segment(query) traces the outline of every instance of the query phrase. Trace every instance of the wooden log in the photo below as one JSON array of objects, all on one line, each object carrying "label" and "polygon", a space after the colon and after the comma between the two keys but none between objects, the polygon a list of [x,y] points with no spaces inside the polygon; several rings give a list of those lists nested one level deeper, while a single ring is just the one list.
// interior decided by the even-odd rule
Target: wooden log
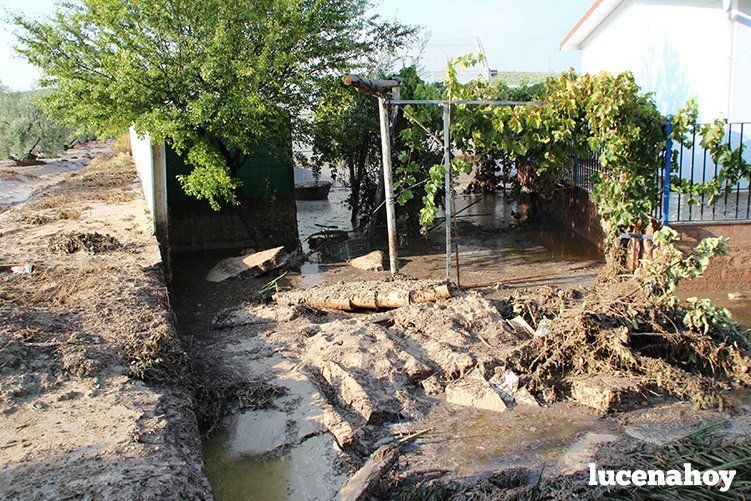
[{"label": "wooden log", "polygon": [[365,93],[380,97],[383,96],[395,87],[399,85],[398,81],[394,79],[389,79],[385,80],[364,78],[354,74],[348,74],[343,77],[344,85],[353,87],[359,91]]},{"label": "wooden log", "polygon": [[410,294],[410,303],[419,303],[434,302],[441,299],[447,299],[451,297],[451,293],[447,284],[435,286],[428,289],[412,291]]},{"label": "wooden log", "polygon": [[377,310],[378,306],[376,299],[376,295],[375,291],[369,291],[365,292],[357,293],[351,298],[351,303],[355,308]]},{"label": "wooden log", "polygon": [[384,474],[388,472],[398,459],[400,448],[400,444],[388,444],[380,447],[372,454],[366,462],[349,480],[341,489],[336,498],[341,501],[359,501],[363,499],[371,489],[379,483]]},{"label": "wooden log", "polygon": [[319,310],[328,310],[351,311],[355,310],[349,298],[326,298],[324,299],[315,299],[305,302],[310,307]]},{"label": "wooden log", "polygon": [[432,427],[415,433],[400,439],[396,442],[383,445],[378,448],[369,458],[366,462],[348,481],[340,490],[335,499],[342,501],[359,501],[367,498],[369,491],[377,485],[386,473],[395,465],[402,447],[420,436],[431,431]]},{"label": "wooden log", "polygon": [[395,290],[384,294],[380,294],[376,293],[376,303],[379,308],[397,308],[410,305],[410,291],[404,290]]},{"label": "wooden log", "polygon": [[416,290],[409,290],[408,284],[403,288],[396,289],[388,284],[378,284],[371,287],[353,288],[322,287],[305,291],[283,292],[274,296],[274,300],[279,304],[304,304],[314,309],[329,310],[352,311],[356,309],[372,310],[400,308],[415,303],[424,303],[433,302],[451,297],[451,291],[447,285],[443,284],[436,285],[430,284],[415,284]]},{"label": "wooden log", "polygon": [[392,276],[396,276],[399,272],[397,235],[395,213],[395,201],[393,191],[393,179],[390,136],[390,129],[388,121],[388,107],[384,98],[380,96],[378,100],[379,106],[379,117],[381,136],[382,155],[384,186],[385,194],[387,227],[389,250],[389,267]]}]

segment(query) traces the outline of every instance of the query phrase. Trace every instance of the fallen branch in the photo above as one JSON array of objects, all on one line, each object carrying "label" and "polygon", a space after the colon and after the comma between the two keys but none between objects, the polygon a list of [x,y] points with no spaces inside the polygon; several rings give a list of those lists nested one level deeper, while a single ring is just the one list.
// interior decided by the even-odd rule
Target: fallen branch
[{"label": "fallen branch", "polygon": [[369,458],[365,463],[348,481],[341,489],[338,494],[336,499],[343,501],[358,501],[364,499],[372,488],[376,486],[387,472],[393,467],[397,460],[403,446],[409,443],[418,437],[431,431],[432,427],[417,432],[402,438],[395,443],[384,445],[378,448]]}]

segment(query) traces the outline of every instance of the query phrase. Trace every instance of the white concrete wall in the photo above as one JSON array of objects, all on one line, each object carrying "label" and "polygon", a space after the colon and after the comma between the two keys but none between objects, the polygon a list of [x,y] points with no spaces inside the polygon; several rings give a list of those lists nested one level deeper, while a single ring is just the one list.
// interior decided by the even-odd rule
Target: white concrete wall
[{"label": "white concrete wall", "polygon": [[740,13],[735,19],[733,30],[733,69],[731,87],[731,101],[729,119],[733,121],[751,122],[751,0],[740,0],[738,5]]},{"label": "white concrete wall", "polygon": [[[592,73],[603,71],[613,72],[632,71],[638,83],[646,90],[654,92],[658,107],[662,113],[675,113],[690,97],[698,100],[701,121],[709,121],[717,117],[728,117],[730,74],[730,22],[721,1],[696,0],[692,2],[668,0],[627,0],[582,44],[582,71]],[[744,85],[744,92],[747,93],[748,85]]]},{"label": "white concrete wall", "polygon": [[151,141],[148,134],[143,137],[139,137],[132,126],[130,129],[130,139],[131,151],[141,184],[143,193],[149,210],[152,215],[154,214],[154,184],[153,151]]},{"label": "white concrete wall", "polygon": [[130,137],[131,151],[142,187],[143,194],[152,217],[155,233],[161,244],[166,244],[168,240],[168,207],[166,187],[166,161],[164,144],[153,144],[148,134],[142,137],[137,134],[133,127],[130,127]]}]

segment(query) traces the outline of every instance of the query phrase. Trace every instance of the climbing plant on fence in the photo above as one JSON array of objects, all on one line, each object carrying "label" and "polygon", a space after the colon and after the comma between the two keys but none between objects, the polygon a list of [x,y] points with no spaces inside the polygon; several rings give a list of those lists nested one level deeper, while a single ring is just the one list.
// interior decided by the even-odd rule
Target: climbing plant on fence
[{"label": "climbing plant on fence", "polygon": [[[451,124],[452,148],[462,153],[462,157],[451,160],[454,176],[483,166],[512,165],[517,169],[514,181],[519,193],[547,197],[560,185],[572,170],[574,158],[588,158],[597,152],[601,171],[595,174],[592,197],[602,221],[608,248],[616,248],[621,232],[640,233],[644,231],[660,202],[659,172],[663,168],[666,139],[666,118],[657,109],[651,95],[641,90],[630,73],[585,75],[567,72],[549,80],[522,98],[539,100],[539,104],[512,107],[456,105],[452,107]],[[722,167],[715,178],[705,183],[693,183],[673,177],[673,190],[687,193],[711,195],[710,204],[743,177],[749,178],[749,164],[743,160],[742,145],[733,151],[724,138],[724,121],[717,120],[696,130],[696,104],[691,100],[672,119],[674,140],[688,144],[696,132],[701,144]],[[477,81],[462,84],[456,79],[457,67],[476,65],[476,57],[465,56],[449,63],[445,85],[439,86],[417,86],[417,99],[472,100],[513,100],[508,89]],[[404,109],[420,120],[400,134],[407,139],[397,165],[397,174],[411,183],[420,169],[409,157],[416,148],[434,147],[423,125],[430,124],[434,131],[439,130],[441,109],[422,106]],[[443,166],[437,162],[428,168],[430,175],[426,185],[420,221],[428,226],[435,216],[443,181]],[[675,169],[677,159],[673,153],[670,159]]]},{"label": "climbing plant on fence", "polygon": [[[595,182],[594,198],[608,235],[644,226],[658,201],[658,189],[655,183],[655,174],[660,167],[660,153],[664,144],[663,121],[650,96],[641,92],[630,74],[611,75],[605,74],[577,76],[573,73],[563,73],[557,78],[549,80],[535,93],[540,100],[540,104],[510,107],[456,105],[452,110],[451,129],[454,148],[462,151],[465,158],[452,161],[454,175],[469,172],[475,162],[485,163],[499,158],[512,159],[517,171],[516,180],[520,192],[548,197],[569,173],[576,154],[583,157],[598,151],[603,172]],[[460,83],[456,78],[456,69],[461,65],[469,66],[477,62],[470,56],[454,60],[448,67],[446,84],[440,88],[427,86],[418,87],[418,99],[508,99],[507,90],[481,82]],[[407,161],[412,150],[424,147],[429,135],[417,123],[401,134],[410,139],[400,157],[396,172],[410,179],[418,167]],[[442,165],[431,166],[421,218],[422,224],[430,224],[436,213],[435,195],[443,182]],[[425,123],[436,123],[441,111],[425,107],[410,109],[406,109]]]},{"label": "climbing plant on fence", "polygon": [[[751,165],[743,157],[744,144],[740,143],[737,148],[733,149],[725,135],[727,119],[715,119],[711,124],[697,124],[698,110],[695,100],[689,100],[673,119],[672,139],[685,147],[693,150],[695,138],[699,139],[699,146],[706,150],[714,163],[720,167],[716,175],[709,181],[701,182],[676,177],[672,178],[671,187],[673,191],[690,195],[709,197],[707,203],[711,205],[715,203],[721,195],[729,193],[740,179],[751,179]],[[677,172],[679,167],[677,156],[674,151],[671,160],[672,171]],[[692,197],[688,199],[688,204],[695,204],[700,202]]]}]

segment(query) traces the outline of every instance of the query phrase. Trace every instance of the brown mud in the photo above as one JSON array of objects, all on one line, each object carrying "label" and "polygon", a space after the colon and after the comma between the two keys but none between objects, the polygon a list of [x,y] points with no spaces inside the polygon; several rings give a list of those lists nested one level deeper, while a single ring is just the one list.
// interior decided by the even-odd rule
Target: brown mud
[{"label": "brown mud", "polygon": [[19,274],[6,267],[0,276],[0,496],[7,499],[59,499],[82,498],[137,499],[162,497],[205,498],[212,496],[203,468],[198,429],[191,392],[182,385],[188,365],[174,328],[159,253],[130,155],[113,152],[113,143],[96,143],[79,154],[87,160],[63,180],[36,192],[28,202],[14,205],[0,214],[0,251],[4,265],[21,266]]},{"label": "brown mud", "polygon": [[[464,201],[478,215],[460,220],[460,280],[464,287],[447,300],[373,312],[369,307],[356,307],[349,311],[327,311],[319,300],[345,299],[349,308],[355,295],[371,297],[373,289],[414,288],[415,283],[390,283],[388,271],[362,270],[341,262],[311,259],[298,270],[288,268],[279,282],[294,292],[279,294],[276,305],[262,305],[256,291],[280,272],[263,277],[238,277],[225,281],[223,289],[203,281],[206,272],[224,256],[176,257],[190,266],[175,266],[175,303],[179,322],[202,360],[202,371],[244,387],[266,388],[261,406],[251,403],[228,414],[206,440],[204,450],[210,479],[218,499],[323,499],[333,495],[378,446],[422,430],[431,430],[403,448],[397,468],[374,496],[389,499],[440,492],[442,498],[467,491],[503,497],[515,485],[522,490],[542,475],[548,489],[555,489],[558,481],[580,487],[579,470],[595,457],[611,464],[624,463],[632,449],[677,439],[705,424],[730,419],[730,427],[748,431],[746,398],[736,402],[732,410],[696,409],[671,392],[636,380],[637,391],[610,389],[620,376],[607,369],[602,389],[585,384],[579,393],[600,398],[594,407],[618,407],[619,399],[628,405],[611,415],[572,401],[571,381],[536,390],[530,399],[530,375],[513,366],[523,385],[510,395],[495,391],[503,384],[505,368],[521,346],[535,347],[536,337],[505,323],[521,312],[534,331],[551,323],[539,324],[544,307],[515,313],[508,298],[527,296],[549,308],[575,307],[587,288],[594,285],[604,262],[596,249],[579,238],[556,227],[515,226],[503,199],[471,196]],[[443,231],[439,228],[424,238],[406,240],[400,248],[400,271],[431,288],[444,277]],[[302,239],[321,230],[317,223],[337,222],[336,190],[331,201],[298,202],[298,224]],[[316,468],[299,459],[310,447]],[[505,487],[487,487],[488,478]],[[268,388],[278,389],[269,399]]]},{"label": "brown mud", "polygon": [[[537,494],[600,495],[584,488],[582,471],[591,460],[614,465],[629,463],[632,451],[663,446],[708,423],[720,422],[728,437],[751,432],[746,384],[747,354],[698,335],[689,338],[701,348],[689,353],[684,339],[648,314],[649,304],[621,311],[638,293],[612,284],[593,285],[603,263],[595,248],[556,228],[512,227],[511,206],[495,197],[464,196],[468,217],[459,219],[460,286],[447,298],[437,292],[445,272],[441,228],[402,246],[401,272],[414,278],[391,281],[387,271],[357,269],[344,263],[312,262],[259,277],[237,276],[216,284],[205,280],[210,268],[231,253],[173,257],[172,297],[168,298],[160,258],[129,155],[107,153],[98,143],[97,158],[69,178],[0,213],[0,249],[5,257],[0,277],[0,494],[9,498],[209,498],[228,499],[331,499],[374,450],[418,433],[401,451],[397,466],[372,496],[387,499],[435,494],[442,498],[534,498]],[[302,211],[301,238],[321,229],[314,224],[331,209],[331,202],[298,202],[319,205],[318,211]],[[282,272],[281,285],[295,290],[277,295],[275,304],[263,304],[257,290]],[[629,334],[662,335],[657,349],[630,343]],[[334,312],[313,298],[343,298],[349,307]],[[661,359],[657,366],[623,363],[623,355]],[[635,330],[623,319],[635,314],[642,320]],[[174,328],[170,302],[176,311],[182,345]],[[680,363],[687,352],[700,362]],[[200,433],[209,434],[201,452]],[[699,410],[687,402],[708,404]]]},{"label": "brown mud", "polygon": [[[618,287],[609,284],[586,291],[547,287],[507,292],[509,299],[496,299],[496,288],[454,292],[454,297],[433,303],[420,303],[377,313],[329,311],[305,306],[305,292],[279,293],[275,305],[246,304],[218,315],[212,329],[197,345],[210,371],[220,369],[245,384],[264,384],[281,390],[266,406],[237,413],[225,419],[223,429],[206,443],[211,478],[222,484],[220,498],[231,499],[252,488],[249,478],[269,485],[257,472],[290,470],[271,482],[280,498],[297,498],[312,487],[304,482],[279,480],[293,474],[316,481],[317,494],[306,499],[324,499],[333,495],[378,446],[428,429],[404,450],[390,481],[376,497],[392,498],[419,486],[453,486],[445,493],[481,486],[489,477],[521,468],[527,473],[499,490],[529,485],[535,478],[556,479],[579,474],[593,458],[607,456],[612,464],[628,462],[625,452],[644,444],[660,444],[678,438],[709,422],[731,420],[732,426],[750,432],[747,400],[728,413],[713,405],[702,411],[680,400],[703,400],[675,389],[703,389],[669,352],[652,356],[666,365],[676,364],[675,381],[655,382],[626,367],[608,366],[608,353],[581,373],[609,374],[630,380],[640,389],[628,409],[602,408],[582,400],[576,405],[567,377],[579,373],[575,359],[570,366],[554,361],[560,372],[540,373],[536,360],[519,365],[519,355],[566,331],[570,321],[540,323],[544,310],[574,311],[583,304],[592,305],[592,315],[598,315],[597,298],[605,304],[617,303]],[[349,293],[386,289],[423,290],[435,283],[409,280],[392,283],[373,281],[317,286],[308,296]],[[292,460],[312,437],[327,444],[314,472]],[[248,473],[240,487],[223,475],[215,473],[215,462]],[[514,328],[508,321],[520,312],[514,306],[524,306],[534,333]],[[517,372],[519,387],[503,386],[510,368]],[[716,393],[730,388],[732,371],[725,374],[727,381],[715,388]],[[562,357],[582,356],[565,352],[566,343],[554,342],[565,348]]]}]

